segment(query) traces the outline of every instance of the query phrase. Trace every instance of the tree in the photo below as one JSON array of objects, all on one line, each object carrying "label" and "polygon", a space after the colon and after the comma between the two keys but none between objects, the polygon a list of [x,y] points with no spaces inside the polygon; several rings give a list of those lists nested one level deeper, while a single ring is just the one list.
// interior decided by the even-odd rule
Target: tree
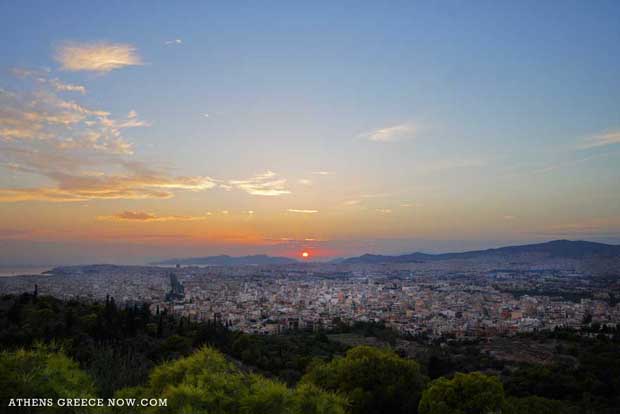
[{"label": "tree", "polygon": [[236,365],[228,361],[222,354],[210,347],[204,347],[188,357],[165,363],[155,368],[151,374],[147,386],[127,388],[117,392],[116,398],[167,398],[167,406],[157,407],[150,407],[144,412],[152,413],[207,412],[211,414],[328,414],[345,414],[345,400],[339,396],[309,385],[291,389],[284,384],[258,375],[245,373],[239,370]]},{"label": "tree", "polygon": [[577,414],[579,411],[575,408],[568,405],[563,401],[548,399],[536,396],[531,396],[523,398],[508,398],[507,403],[508,407],[507,414],[530,414],[534,413],[557,414]]},{"label": "tree", "polygon": [[42,413],[73,413],[84,412],[84,408],[60,407],[56,406],[56,400],[60,398],[92,398],[95,394],[94,386],[89,376],[78,368],[78,364],[59,351],[54,350],[52,346],[37,345],[31,350],[25,350],[21,349],[13,352],[4,351],[0,353],[0,401],[10,412],[13,407],[9,406],[11,399],[20,398],[53,400],[54,405],[50,407],[15,408],[15,412]]},{"label": "tree", "polygon": [[326,390],[341,393],[350,401],[352,414],[396,413],[416,413],[421,391],[427,382],[427,378],[423,375],[417,362],[399,357],[393,351],[366,346],[359,346],[349,350],[344,357],[337,357],[328,363],[320,363],[314,364],[302,379],[302,384],[313,384]]},{"label": "tree", "polygon": [[442,377],[432,382],[423,394],[419,406],[419,414],[482,414],[501,413],[505,405],[504,389],[498,378],[477,372],[467,374],[458,373],[451,379]]}]

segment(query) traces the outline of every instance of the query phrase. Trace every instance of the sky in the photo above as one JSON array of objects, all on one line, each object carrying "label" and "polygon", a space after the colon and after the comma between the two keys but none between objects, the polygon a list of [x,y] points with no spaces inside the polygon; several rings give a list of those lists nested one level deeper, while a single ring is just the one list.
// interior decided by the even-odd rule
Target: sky
[{"label": "sky", "polygon": [[620,243],[620,3],[616,1],[336,2],[139,2],[1,2],[0,7],[0,266],[102,263],[136,264],[172,257],[261,254],[296,257],[306,250],[314,260],[362,254],[457,251],[562,238]]}]

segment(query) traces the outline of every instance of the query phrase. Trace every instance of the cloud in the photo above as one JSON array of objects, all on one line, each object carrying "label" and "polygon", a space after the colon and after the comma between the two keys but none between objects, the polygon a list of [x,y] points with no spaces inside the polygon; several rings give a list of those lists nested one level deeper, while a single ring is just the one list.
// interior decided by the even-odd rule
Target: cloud
[{"label": "cloud", "polygon": [[62,45],[56,50],[55,59],[60,63],[63,70],[72,71],[91,71],[103,73],[128,66],[141,65],[142,61],[134,46],[127,44],[101,42],[95,43],[79,43],[69,42]]},{"label": "cloud", "polygon": [[308,186],[312,185],[312,181],[308,179],[299,179],[298,182],[300,184]]},{"label": "cloud", "polygon": [[577,237],[590,236],[613,235],[620,235],[620,217],[609,217],[607,218],[593,218],[586,221],[578,222],[556,224],[547,226],[541,231],[534,233],[542,236],[551,237]]},{"label": "cloud", "polygon": [[99,119],[99,123],[104,126],[112,129],[117,130],[128,128],[143,127],[149,127],[150,123],[139,119],[136,110],[131,110],[128,114],[126,118],[122,120],[114,120],[109,118],[105,116]]},{"label": "cloud", "polygon": [[392,210],[391,209],[381,208],[380,209],[376,209],[377,212],[383,214],[391,214],[392,212]]},{"label": "cloud", "polygon": [[15,73],[34,82],[35,89],[27,88],[25,92],[0,91],[0,167],[16,174],[32,176],[38,181],[44,180],[45,184],[21,188],[12,186],[0,189],[0,202],[40,201],[53,202],[80,202],[99,199],[159,199],[172,198],[177,191],[204,191],[215,187],[220,181],[204,176],[178,176],[129,158],[133,153],[132,145],[123,136],[124,129],[149,126],[147,122],[140,119],[136,111],[132,110],[124,117],[112,117],[108,111],[86,107],[75,101],[63,99],[57,95],[57,83],[48,81],[47,72],[22,70]]},{"label": "cloud", "polygon": [[315,171],[311,173],[315,175],[319,175],[323,176],[332,175],[333,173],[329,171]]},{"label": "cloud", "polygon": [[63,82],[56,78],[48,80],[49,82],[57,92],[62,92],[66,91],[71,92],[79,92],[82,94],[86,94],[86,89],[84,86],[66,83]]},{"label": "cloud", "polygon": [[85,86],[66,83],[57,78],[48,78],[49,71],[43,70],[35,70],[23,68],[12,68],[11,71],[14,76],[21,78],[31,78],[42,84],[49,84],[56,92],[78,92],[82,94],[86,94],[86,90]]},{"label": "cloud", "polygon": [[373,198],[386,198],[392,196],[392,194],[390,193],[370,193],[366,194],[362,194],[361,197],[364,198],[372,199]]},{"label": "cloud", "polygon": [[268,170],[264,173],[255,175],[254,177],[244,180],[230,180],[228,183],[229,185],[242,190],[252,195],[267,196],[278,196],[288,194],[291,192],[286,188],[286,179],[278,178],[276,173]]},{"label": "cloud", "polygon": [[534,169],[530,169],[523,173],[515,173],[508,176],[518,176],[524,174],[531,175],[535,175],[548,173],[560,169],[570,167],[589,162],[596,159],[603,158],[607,158],[613,155],[617,155],[619,152],[609,152],[605,153],[601,153],[590,155],[586,157],[566,161],[557,163]]},{"label": "cloud", "polygon": [[367,132],[358,135],[358,138],[368,140],[374,142],[395,142],[414,138],[418,135],[420,127],[412,123],[404,123]]},{"label": "cloud", "polygon": [[502,219],[509,221],[515,220],[517,217],[513,215],[506,215],[502,217],[504,218]]},{"label": "cloud", "polygon": [[308,209],[287,209],[287,211],[292,213],[309,214],[314,214],[319,212],[318,210]]},{"label": "cloud", "polygon": [[103,221],[124,221],[147,222],[158,222],[181,221],[195,221],[206,220],[207,216],[183,216],[179,215],[161,216],[154,214],[145,212],[133,211],[126,211],[110,216],[98,216],[97,219]]},{"label": "cloud", "polygon": [[620,144],[620,131],[611,131],[606,133],[600,134],[587,138],[579,147],[579,149],[585,149],[604,146],[616,144]]},{"label": "cloud", "polygon": [[[0,202],[33,201],[50,201],[54,202],[83,201],[95,199],[125,199],[170,198],[176,190],[202,191],[216,186],[215,181],[208,177],[175,177],[161,171],[157,171],[138,162],[130,162],[123,158],[132,153],[131,144],[123,139],[121,132],[124,128],[144,126],[144,122],[138,120],[135,111],[130,112],[126,118],[118,120],[110,117],[108,112],[86,108],[75,102],[63,100],[47,89],[24,94],[12,93],[0,93],[0,167],[16,172],[45,178],[50,183],[43,187],[23,188],[0,188]],[[94,175],[93,168],[100,168]]]},{"label": "cloud", "polygon": [[0,188],[0,202],[44,201],[49,202],[82,202],[101,199],[162,199],[171,198],[179,191],[203,191],[218,187],[228,191],[238,189],[253,195],[268,196],[279,196],[291,193],[286,186],[287,180],[270,171],[242,180],[224,180],[203,176],[179,176],[128,158],[134,153],[133,144],[124,138],[124,131],[129,128],[146,127],[151,125],[140,118],[136,110],[130,110],[125,116],[117,117],[107,111],[88,107],[75,100],[68,100],[59,96],[57,91],[59,82],[50,82],[45,71],[16,70],[16,75],[27,78],[35,87],[12,91],[0,89],[0,168],[29,178],[30,186],[19,187],[15,185]]},{"label": "cloud", "polygon": [[130,111],[126,118],[113,118],[108,111],[86,107],[75,101],[62,98],[57,94],[59,88],[64,90],[80,88],[76,85],[68,85],[56,79],[46,79],[44,73],[37,73],[36,78],[26,70],[14,70],[17,76],[28,76],[36,81],[37,88],[33,91],[4,93],[0,94],[0,141],[9,142],[20,140],[45,141],[50,146],[63,149],[79,149],[118,154],[131,154],[133,150],[132,145],[123,138],[122,129],[149,126],[148,122],[138,119],[136,111]]},{"label": "cloud", "polygon": [[43,82],[47,81],[47,77],[50,71],[43,69],[32,69],[20,67],[14,67],[9,71],[15,76],[21,78],[33,78],[38,80],[42,80]]},{"label": "cloud", "polygon": [[26,167],[19,165],[19,170],[45,176],[56,183],[56,187],[22,188],[0,188],[0,202],[38,201],[59,202],[72,202],[99,199],[164,199],[173,197],[176,190],[199,191],[208,190],[216,185],[209,177],[170,177],[154,172],[144,174],[129,172],[125,174],[108,174],[102,173],[95,175],[82,171],[67,173],[59,170],[58,166],[42,167]]},{"label": "cloud", "polygon": [[163,43],[166,45],[178,45],[183,43],[181,39],[174,39],[172,40],[168,40]]},{"label": "cloud", "polygon": [[[86,108],[72,101],[66,101],[47,91],[38,91],[32,94],[16,95],[11,98],[0,99],[2,103],[0,110],[0,140],[8,141],[19,140],[47,140],[49,144],[60,148],[69,147],[80,147],[115,153],[131,153],[131,145],[121,137],[120,129],[127,126],[122,123],[117,125],[109,117],[109,112]],[[144,124],[138,125],[133,120],[134,126],[147,126]]]},{"label": "cloud", "polygon": [[289,237],[263,237],[261,241],[271,244],[276,244],[307,245],[308,243],[315,244],[320,244],[325,243],[330,241],[327,239],[312,237],[301,238]]}]

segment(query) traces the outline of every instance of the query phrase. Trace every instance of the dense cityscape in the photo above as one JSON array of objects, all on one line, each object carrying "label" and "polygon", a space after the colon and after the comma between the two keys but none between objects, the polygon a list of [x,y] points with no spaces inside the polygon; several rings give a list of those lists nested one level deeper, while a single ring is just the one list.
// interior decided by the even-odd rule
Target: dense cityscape
[{"label": "dense cityscape", "polygon": [[270,334],[299,329],[305,330],[332,329],[338,323],[351,324],[355,322],[382,322],[403,334],[431,337],[452,336],[458,338],[504,335],[553,329],[557,327],[578,329],[585,325],[615,327],[620,318],[620,286],[617,281],[591,279],[589,274],[573,270],[552,269],[518,270],[476,270],[458,271],[420,264],[367,266],[319,264],[299,264],[279,266],[188,267],[86,266],[56,268],[51,275],[7,278],[0,279],[0,291],[17,294],[37,288],[39,293],[64,299],[101,300],[110,297],[120,304],[147,302],[151,307],[195,320],[217,319],[232,329],[250,333]]},{"label": "dense cityscape", "polygon": [[[187,406],[187,389],[202,393],[190,406],[214,409],[228,403],[223,413],[272,412],[264,406],[295,395],[274,412],[289,413],[380,414],[384,412],[437,414],[449,403],[454,414],[464,405],[475,404],[472,413],[541,414],[616,413],[620,315],[619,246],[581,241],[557,240],[543,243],[455,253],[384,256],[370,254],[327,262],[312,261],[302,250],[299,260],[261,255],[236,257],[214,256],[174,259],[143,266],[101,264],[56,267],[42,274],[0,277],[0,341],[5,348],[0,357],[8,384],[8,406],[65,407],[66,399],[16,399],[14,389],[38,390],[27,377],[45,378],[56,357],[73,370],[62,375],[91,387],[78,395],[108,397],[82,399],[114,414],[136,404],[154,412],[175,412]],[[158,381],[165,381],[164,390],[158,387]]]}]

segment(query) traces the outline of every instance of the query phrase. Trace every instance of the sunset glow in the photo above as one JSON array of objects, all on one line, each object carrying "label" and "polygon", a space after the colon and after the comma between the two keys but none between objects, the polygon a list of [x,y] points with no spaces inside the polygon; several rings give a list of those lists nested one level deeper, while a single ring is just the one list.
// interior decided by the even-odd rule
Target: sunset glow
[{"label": "sunset glow", "polygon": [[[432,4],[403,3],[386,6],[366,1],[353,15],[333,2],[316,7],[287,3],[267,8],[253,2],[242,8],[226,3],[161,4],[152,16],[138,5],[124,7],[122,1],[100,9],[92,22],[82,17],[94,15],[88,3],[58,2],[49,13],[21,2],[4,2],[0,18],[5,37],[20,40],[4,44],[0,69],[0,265],[112,262],[142,264],[152,259],[205,254],[311,256],[319,260],[367,253],[472,249],[561,238],[620,242],[620,121],[618,117],[620,55],[602,52],[615,49],[620,34],[614,12],[571,14],[570,6],[540,5],[541,12],[524,17],[518,5],[484,11],[479,21],[475,3],[462,19]],[[576,41],[575,20],[583,21],[586,36]],[[524,18],[531,29],[517,40]],[[114,31],[112,27],[139,28],[138,32]],[[544,16],[554,15],[558,23],[550,26]]]},{"label": "sunset glow", "polygon": [[309,253],[305,251],[301,253],[301,255],[303,258],[307,258],[309,257]]}]

